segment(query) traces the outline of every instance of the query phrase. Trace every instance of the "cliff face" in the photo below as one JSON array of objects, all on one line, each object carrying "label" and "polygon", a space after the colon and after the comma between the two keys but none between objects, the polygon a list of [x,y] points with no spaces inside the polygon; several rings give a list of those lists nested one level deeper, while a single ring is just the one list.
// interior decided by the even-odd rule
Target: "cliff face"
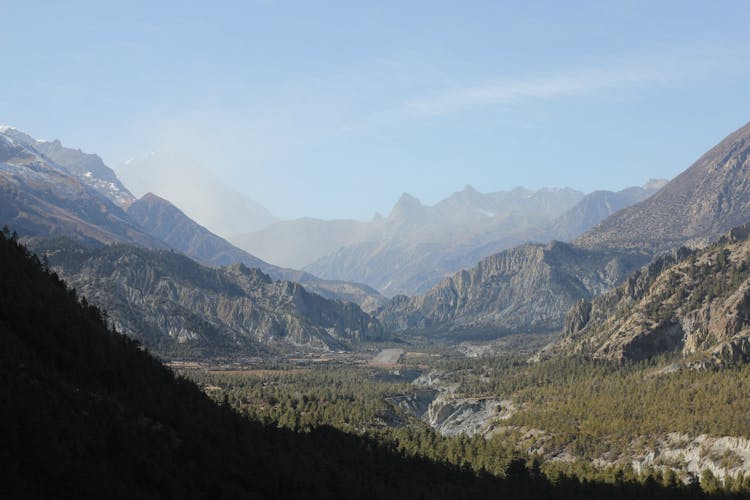
[{"label": "cliff face", "polygon": [[382,326],[353,303],[334,301],[307,292],[301,284],[284,281],[274,282],[262,272],[239,264],[218,269],[206,268],[179,254],[165,251],[154,251],[120,245],[87,251],[76,247],[50,252],[48,256],[50,264],[64,279],[91,302],[108,310],[110,319],[119,330],[142,340],[146,346],[161,354],[181,353],[190,355],[249,354],[270,350],[311,349],[345,349],[362,340],[381,340],[385,335]]},{"label": "cliff face", "polygon": [[445,332],[465,330],[504,333],[524,331],[543,331],[561,328],[566,311],[580,298],[591,298],[616,285],[631,271],[644,263],[648,256],[611,251],[590,251],[559,242],[553,242],[546,245],[524,245],[486,258],[473,268],[462,271],[443,281],[423,295],[409,298],[403,296],[397,297],[377,313],[384,324],[394,329]]},{"label": "cliff face", "polygon": [[687,356],[698,354],[708,355],[715,362],[734,362],[750,359],[750,233],[750,224],[733,229],[713,245],[701,251],[683,248],[661,257],[629,278],[619,287],[590,302],[580,301],[568,313],[562,338],[543,352],[543,356],[565,353],[579,353],[595,357],[641,360],[666,352],[679,352]]}]

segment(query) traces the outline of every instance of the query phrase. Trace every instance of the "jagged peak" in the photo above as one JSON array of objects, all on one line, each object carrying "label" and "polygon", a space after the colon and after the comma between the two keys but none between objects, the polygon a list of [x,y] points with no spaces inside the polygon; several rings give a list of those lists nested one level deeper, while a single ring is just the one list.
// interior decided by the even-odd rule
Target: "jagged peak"
[{"label": "jagged peak", "polygon": [[403,193],[389,214],[389,218],[400,218],[421,212],[424,208],[419,199],[407,193]]},{"label": "jagged peak", "polygon": [[422,205],[420,200],[409,193],[403,192],[396,204],[397,205],[417,205],[421,206]]}]

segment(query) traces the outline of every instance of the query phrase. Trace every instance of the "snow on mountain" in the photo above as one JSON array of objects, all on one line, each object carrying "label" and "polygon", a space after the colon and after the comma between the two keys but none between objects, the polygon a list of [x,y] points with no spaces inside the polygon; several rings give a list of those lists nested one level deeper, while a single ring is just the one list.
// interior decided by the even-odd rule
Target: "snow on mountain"
[{"label": "snow on mountain", "polygon": [[0,125],[0,135],[24,148],[31,153],[58,167],[63,171],[74,176],[84,183],[106,197],[120,207],[125,209],[136,199],[119,180],[113,171],[105,165],[98,155],[85,153],[81,150],[64,147],[58,139],[52,141],[36,139],[12,126]]}]

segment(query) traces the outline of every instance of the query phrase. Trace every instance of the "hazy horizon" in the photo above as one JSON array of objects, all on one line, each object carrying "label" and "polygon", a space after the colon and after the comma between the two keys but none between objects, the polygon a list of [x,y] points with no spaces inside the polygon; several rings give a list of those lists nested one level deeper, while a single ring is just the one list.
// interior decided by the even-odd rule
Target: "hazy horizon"
[{"label": "hazy horizon", "polygon": [[750,119],[746,86],[750,14],[742,2],[625,2],[521,6],[479,2],[472,7],[424,2],[357,5],[344,2],[221,2],[212,6],[180,3],[105,5],[93,2],[34,4],[9,0],[0,7],[6,27],[1,34],[7,70],[0,82],[0,122],[45,139],[59,138],[65,145],[98,154],[121,176],[123,162],[160,150],[187,155],[206,169],[205,176],[259,203],[282,220],[303,217],[368,220],[378,211],[385,216],[404,191],[431,205],[469,184],[483,193],[523,187],[568,187],[586,192],[600,189],[617,190],[656,178],[673,178],[717,142]]}]

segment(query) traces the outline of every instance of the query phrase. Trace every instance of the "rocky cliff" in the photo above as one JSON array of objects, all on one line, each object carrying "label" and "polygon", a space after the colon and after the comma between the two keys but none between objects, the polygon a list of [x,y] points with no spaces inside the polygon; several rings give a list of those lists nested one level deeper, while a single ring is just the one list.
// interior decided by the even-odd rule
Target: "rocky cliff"
[{"label": "rocky cliff", "polygon": [[545,245],[526,245],[507,250],[482,260],[478,265],[447,278],[423,295],[412,297],[398,296],[378,312],[378,316],[388,327],[398,330],[415,330],[438,333],[459,332],[485,333],[491,335],[516,332],[545,331],[561,328],[566,311],[581,297],[591,298],[618,284],[627,274],[647,261],[648,255],[608,251],[594,251],[581,249],[566,243],[554,242]]},{"label": "rocky cliff", "polygon": [[562,338],[542,352],[542,357],[565,353],[576,353],[603,358],[641,360],[666,352],[679,352],[686,356],[705,355],[713,362],[736,362],[750,360],[750,223],[734,229],[702,251],[681,248],[659,258],[630,277],[619,287],[591,301],[580,300],[568,313]]},{"label": "rocky cliff", "polygon": [[273,282],[270,277],[258,270],[238,264],[218,269],[204,267],[183,255],[167,251],[155,251],[121,245],[114,245],[93,250],[72,246],[53,245],[55,249],[45,252],[53,269],[92,303],[104,308],[109,312],[109,319],[119,330],[142,340],[146,346],[163,355],[178,354],[188,355],[253,354],[258,352],[309,349],[346,349],[363,340],[379,340],[386,337],[382,326],[353,303],[333,301],[308,292],[299,284],[286,281]]}]

